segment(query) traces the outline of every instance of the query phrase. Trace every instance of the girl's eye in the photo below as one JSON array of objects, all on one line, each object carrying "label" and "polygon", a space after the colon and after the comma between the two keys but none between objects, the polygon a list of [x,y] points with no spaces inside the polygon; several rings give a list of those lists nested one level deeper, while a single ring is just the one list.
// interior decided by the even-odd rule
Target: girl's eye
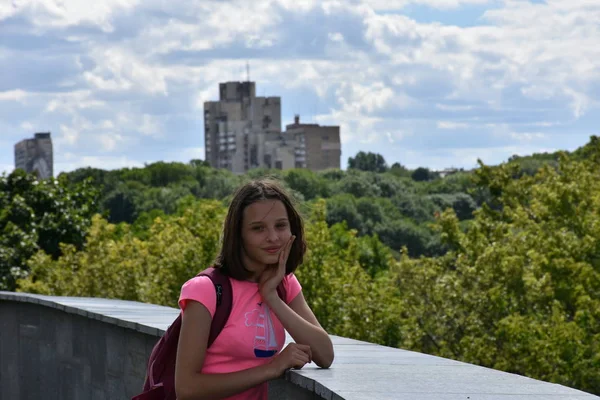
[{"label": "girl's eye", "polygon": [[251,229],[255,231],[259,231],[263,230],[263,227],[262,226],[255,226]]},{"label": "girl's eye", "polygon": [[282,229],[287,227],[287,224],[278,224],[277,227],[278,228]]}]

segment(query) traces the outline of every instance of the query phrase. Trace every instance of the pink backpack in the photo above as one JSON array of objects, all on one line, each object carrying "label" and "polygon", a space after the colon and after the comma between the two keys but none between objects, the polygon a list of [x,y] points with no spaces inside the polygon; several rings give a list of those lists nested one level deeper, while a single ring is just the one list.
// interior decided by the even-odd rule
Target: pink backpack
[{"label": "pink backpack", "polygon": [[[132,398],[132,400],[176,400],[175,385],[175,371],[176,357],[182,318],[180,314],[154,347],[149,358],[145,381],[142,393]],[[217,298],[217,307],[211,325],[207,347],[210,347],[225,325],[231,312],[232,304],[232,297],[231,284],[228,277],[221,272],[219,268],[211,267],[201,272],[196,276],[206,276],[210,278],[215,287]],[[278,295],[285,301],[286,295],[283,281],[277,288]]]}]

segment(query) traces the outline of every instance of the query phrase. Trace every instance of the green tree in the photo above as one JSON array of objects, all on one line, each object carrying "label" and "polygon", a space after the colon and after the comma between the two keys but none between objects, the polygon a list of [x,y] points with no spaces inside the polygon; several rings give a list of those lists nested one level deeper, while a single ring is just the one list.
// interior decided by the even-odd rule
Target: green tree
[{"label": "green tree", "polygon": [[19,169],[7,176],[3,174],[0,179],[0,290],[15,290],[15,279],[27,273],[26,261],[38,250],[42,251],[50,257],[55,258],[61,255],[60,243],[69,243],[78,249],[83,246],[91,217],[98,209],[98,192],[87,180],[77,184],[69,184],[64,176],[54,179],[42,180]]},{"label": "green tree", "polygon": [[284,179],[287,185],[293,190],[301,193],[306,200],[310,200],[319,197],[326,197],[329,195],[326,181],[312,171],[305,169],[290,169],[292,170],[286,171]]},{"label": "green tree", "polygon": [[[86,296],[135,300],[176,307],[181,284],[212,263],[218,249],[221,226],[226,209],[219,201],[201,201],[187,202],[176,215],[156,218],[150,228],[150,234],[144,239],[137,237],[126,224],[114,225],[99,216],[94,217],[85,248],[78,252],[73,245],[63,245],[62,256],[54,260],[42,251],[37,253],[28,261],[32,272],[18,282],[21,291],[51,295]],[[400,318],[401,303],[393,280],[387,272],[391,259],[388,251],[375,239],[358,239],[354,231],[329,229],[325,221],[325,203],[317,201],[305,229],[309,245],[304,264],[297,271],[306,298],[324,327],[331,333],[389,345],[397,345],[400,340],[402,322]]]},{"label": "green tree", "polygon": [[87,242],[82,252],[71,245],[63,245],[63,255],[55,261],[44,252],[37,252],[29,262],[30,274],[18,281],[21,291],[54,295],[117,298],[147,302],[175,307],[181,286],[187,280],[212,263],[218,249],[225,208],[220,202],[202,200],[174,215],[154,220],[145,239],[135,235],[126,224],[114,225],[98,216],[94,217]]},{"label": "green tree", "polygon": [[355,171],[350,172],[352,173],[348,173],[340,180],[334,184],[333,193],[345,193],[350,194],[356,197],[380,197],[381,193],[379,186],[369,178],[368,174]]},{"label": "green tree", "polygon": [[356,207],[356,200],[354,196],[347,194],[340,195],[336,195],[326,200],[326,220],[329,226],[339,223],[345,222],[350,229],[355,229],[358,231],[362,230],[362,220]]},{"label": "green tree", "polygon": [[411,173],[406,167],[402,165],[398,162],[397,162],[393,164],[392,165],[389,171],[392,174],[399,177],[404,177],[409,178],[411,177]]},{"label": "green tree", "polygon": [[427,229],[417,225],[413,222],[409,220],[404,220],[386,220],[379,223],[374,227],[374,231],[381,240],[384,243],[392,249],[399,250],[404,247],[408,249],[408,254],[414,257],[427,254],[428,245],[431,240],[431,234]]},{"label": "green tree", "polygon": [[348,168],[352,169],[356,169],[364,171],[380,172],[384,172],[388,170],[387,164],[383,156],[377,153],[370,152],[366,153],[361,150],[354,158],[350,157],[348,160]]},{"label": "green tree", "polygon": [[438,209],[435,203],[427,196],[410,193],[397,196],[392,199],[391,200],[394,205],[405,218],[413,220],[415,223],[420,224],[429,221],[433,222],[435,213]]},{"label": "green tree", "polygon": [[420,182],[427,181],[431,179],[432,179],[432,173],[428,168],[420,167],[416,169],[415,169],[411,175],[411,178],[415,181]]},{"label": "green tree", "polygon": [[524,175],[514,180],[515,167],[512,163],[496,168],[482,166],[476,172],[477,182],[488,190],[500,207],[494,208],[484,204],[466,230],[462,231],[455,213],[451,210],[442,213],[438,222],[441,236],[451,250],[442,257],[413,259],[405,257],[396,265],[397,283],[401,293],[410,293],[404,300],[404,312],[414,317],[414,323],[405,325],[403,346],[418,350],[558,383],[600,394],[598,346],[600,342],[600,246],[600,184],[595,156],[600,151],[593,141],[587,146],[588,159],[580,162],[563,155],[557,168],[545,165],[534,176]]},{"label": "green tree", "polygon": [[[402,311],[402,304],[392,280],[385,273],[375,278],[371,277],[359,263],[360,242],[353,231],[345,231],[344,238],[336,237],[336,233],[329,229],[325,220],[325,204],[321,201],[315,204],[307,229],[308,250],[304,264],[300,266],[296,273],[302,285],[307,301],[326,330],[333,334],[392,346],[396,346],[401,341]],[[337,245],[340,241],[344,242],[343,246]]]},{"label": "green tree", "polygon": [[452,207],[460,221],[473,218],[473,212],[476,210],[477,206],[472,197],[464,193],[456,193],[452,194],[435,194],[426,197],[430,200],[437,206],[438,210],[442,211]]}]

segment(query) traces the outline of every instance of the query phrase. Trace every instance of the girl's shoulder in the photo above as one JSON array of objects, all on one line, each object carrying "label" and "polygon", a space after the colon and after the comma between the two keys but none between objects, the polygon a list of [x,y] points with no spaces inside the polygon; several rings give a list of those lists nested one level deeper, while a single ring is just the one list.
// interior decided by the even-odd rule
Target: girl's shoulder
[{"label": "girl's shoulder", "polygon": [[181,309],[184,310],[188,300],[191,300],[199,302],[207,308],[213,317],[216,307],[216,291],[212,280],[206,276],[196,276],[186,281],[182,286],[178,303]]},{"label": "girl's shoulder", "polygon": [[301,291],[302,287],[300,283],[294,273],[290,273],[284,277],[283,282],[286,294],[286,303],[290,303]]}]

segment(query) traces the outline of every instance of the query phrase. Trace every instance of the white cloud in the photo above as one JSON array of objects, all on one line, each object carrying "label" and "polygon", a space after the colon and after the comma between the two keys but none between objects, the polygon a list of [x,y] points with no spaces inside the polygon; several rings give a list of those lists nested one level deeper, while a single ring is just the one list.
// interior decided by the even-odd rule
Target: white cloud
[{"label": "white cloud", "polygon": [[454,105],[440,104],[436,104],[435,107],[440,110],[447,111],[468,111],[473,109],[474,107],[470,105]]},{"label": "white cloud", "polygon": [[78,0],[19,0],[8,4],[0,5],[0,21],[5,18],[16,15],[23,14],[29,15],[33,23],[39,28],[63,28],[88,23],[96,25],[106,32],[111,32],[113,27],[110,21],[112,16],[120,12],[129,11],[140,2],[137,0],[105,0],[93,2],[86,2]]},{"label": "white cloud", "polygon": [[64,172],[72,171],[79,168],[90,167],[108,170],[129,167],[143,167],[143,162],[123,156],[100,156],[80,155],[72,153],[67,153],[56,156],[55,171]]},{"label": "white cloud", "polygon": [[145,113],[142,117],[142,122],[139,128],[139,131],[148,136],[162,136],[161,125],[158,118],[152,116]]},{"label": "white cloud", "polygon": [[329,39],[334,42],[342,42],[344,39],[343,35],[339,32],[333,32],[328,34]]},{"label": "white cloud", "polygon": [[22,129],[26,131],[33,131],[34,129],[34,128],[33,124],[27,121],[25,121],[20,124],[21,129]]},{"label": "white cloud", "polygon": [[450,130],[461,129],[467,129],[471,126],[467,123],[458,122],[450,121],[438,121],[436,126],[440,129],[446,129]]},{"label": "white cloud", "polygon": [[107,108],[107,103],[93,98],[94,95],[92,91],[88,90],[83,90],[71,92],[51,94],[51,100],[46,104],[44,112],[49,113],[61,113],[67,115],[77,115],[81,110],[88,109],[100,109]]},{"label": "white cloud", "polygon": [[[509,0],[351,0],[287,0],[167,2],[160,0],[108,0],[89,5],[75,0],[20,0],[11,5],[0,5],[0,21],[19,18],[19,26],[12,24],[6,40],[13,45],[0,49],[4,74],[0,78],[0,116],[3,131],[43,129],[56,132],[57,149],[99,158],[104,151],[119,155],[136,148],[139,160],[178,156],[183,142],[186,149],[201,149],[203,102],[218,99],[218,82],[245,79],[245,62],[250,59],[251,79],[257,82],[258,94],[282,96],[283,113],[310,115],[319,123],[341,126],[344,158],[359,146],[395,157],[414,157],[398,151],[409,145],[423,162],[456,164],[464,154],[454,151],[442,156],[428,156],[421,150],[462,135],[469,146],[467,164],[489,137],[489,149],[533,149],[540,145],[559,148],[574,142],[564,139],[571,131],[583,138],[597,130],[600,102],[600,32],[596,27],[600,16],[600,3],[596,0],[551,1],[541,4]],[[420,5],[435,9],[436,15],[447,10],[490,3],[482,24],[469,27],[452,26],[441,23],[422,23],[401,13],[406,5]],[[182,143],[166,143],[165,136],[175,133]],[[0,152],[1,163],[11,156]],[[134,146],[143,140],[148,146]]]},{"label": "white cloud", "polygon": [[20,103],[24,103],[24,100],[28,97],[28,93],[20,89],[15,89],[17,90],[12,90],[1,92],[0,93],[0,101],[15,101]]},{"label": "white cloud", "polygon": [[167,95],[167,86],[166,79],[167,73],[163,67],[150,65],[144,62],[131,51],[121,48],[111,48],[94,50],[90,53],[97,65],[93,70],[84,72],[83,76],[89,82],[91,86],[97,89],[109,91],[128,91],[135,90],[142,93],[159,94]]},{"label": "white cloud", "polygon": [[61,136],[55,141],[59,144],[63,144],[70,146],[72,146],[76,144],[78,140],[80,135],[79,131],[71,127],[64,125],[60,125]]},{"label": "white cloud", "polygon": [[185,148],[176,152],[172,153],[169,158],[174,161],[177,161],[186,163],[193,159],[200,160],[205,160],[205,151],[204,147],[200,146],[201,147],[191,147]]},{"label": "white cloud", "polygon": [[102,132],[97,135],[97,137],[100,142],[103,151],[107,152],[111,152],[115,151],[117,147],[124,139],[120,134],[106,132]]},{"label": "white cloud", "polygon": [[547,137],[544,133],[540,132],[511,132],[510,136],[514,139],[521,141],[530,141],[544,139]]},{"label": "white cloud", "polygon": [[493,0],[365,0],[363,2],[375,10],[386,11],[401,10],[407,6],[412,4],[423,5],[436,9],[445,10],[457,8],[464,5],[483,4],[491,3]]}]

